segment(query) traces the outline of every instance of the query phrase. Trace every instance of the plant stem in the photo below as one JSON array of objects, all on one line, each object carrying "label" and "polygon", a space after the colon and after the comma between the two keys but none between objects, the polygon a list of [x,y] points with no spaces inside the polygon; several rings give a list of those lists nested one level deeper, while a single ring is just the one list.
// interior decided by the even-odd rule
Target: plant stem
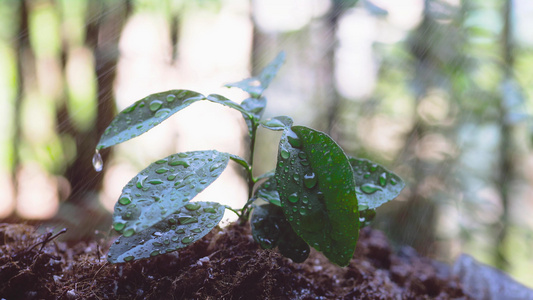
[{"label": "plant stem", "polygon": [[252,199],[254,186],[257,181],[253,176],[253,168],[255,148],[255,142],[257,129],[259,125],[258,121],[254,116],[250,120],[252,124],[252,129],[250,137],[250,154],[249,161],[248,176],[247,180],[248,184],[248,200],[241,210],[241,214],[240,218],[241,220],[241,224],[244,224],[249,218],[250,211],[249,207],[251,203],[250,199]]}]

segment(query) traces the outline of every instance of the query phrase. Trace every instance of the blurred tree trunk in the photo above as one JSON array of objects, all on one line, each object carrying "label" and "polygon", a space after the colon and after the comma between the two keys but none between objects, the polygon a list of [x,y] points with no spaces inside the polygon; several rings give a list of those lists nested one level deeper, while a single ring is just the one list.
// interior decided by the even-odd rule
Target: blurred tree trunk
[{"label": "blurred tree trunk", "polygon": [[[499,190],[502,207],[502,214],[500,218],[500,227],[495,239],[494,252],[493,257],[495,266],[503,270],[507,269],[508,263],[505,257],[506,237],[508,232],[510,217],[509,207],[511,198],[509,196],[509,192],[511,188],[510,183],[513,177],[513,145],[512,141],[513,127],[508,119],[509,111],[506,96],[506,90],[504,87],[500,100],[500,133],[501,137],[500,146],[500,156],[499,175],[497,179],[497,185]],[[514,86],[513,66],[514,62],[513,51],[512,28],[512,4],[511,0],[506,0],[504,4],[503,14],[504,24],[502,35],[502,53],[504,64],[502,65],[504,77],[502,84],[509,84]]]},{"label": "blurred tree trunk", "polygon": [[[72,134],[76,142],[77,155],[74,161],[67,169],[65,176],[70,180],[72,191],[69,203],[82,203],[96,200],[95,194],[101,189],[103,176],[96,176],[92,164],[95,147],[101,135],[114,117],[116,111],[113,88],[119,54],[118,43],[123,25],[131,11],[131,5],[128,0],[117,8],[110,9],[105,1],[89,1],[86,19],[86,43],[93,52],[95,65],[95,73],[97,80],[97,112],[96,129],[85,132],[76,131],[71,125]],[[105,162],[111,151],[104,150],[101,154]]]},{"label": "blurred tree trunk", "polygon": [[26,1],[20,1],[18,9],[18,30],[16,42],[17,78],[16,82],[17,86],[16,99],[14,107],[13,127],[14,125],[13,145],[12,180],[14,187],[15,194],[14,195],[16,200],[17,186],[17,170],[20,163],[20,147],[22,135],[21,110],[24,99],[25,87],[25,75],[29,72],[35,72],[35,70],[27,70],[34,65],[35,57],[30,44],[29,38],[28,15],[28,7]]},{"label": "blurred tree trunk", "polygon": [[337,34],[339,24],[339,20],[345,10],[341,2],[342,1],[333,1],[331,7],[326,16],[325,21],[325,38],[324,45],[326,45],[326,51],[321,70],[322,74],[321,79],[327,103],[326,122],[326,132],[335,140],[339,140],[339,133],[336,125],[339,115],[341,103],[341,98],[338,92],[335,82],[335,53],[338,45]]}]

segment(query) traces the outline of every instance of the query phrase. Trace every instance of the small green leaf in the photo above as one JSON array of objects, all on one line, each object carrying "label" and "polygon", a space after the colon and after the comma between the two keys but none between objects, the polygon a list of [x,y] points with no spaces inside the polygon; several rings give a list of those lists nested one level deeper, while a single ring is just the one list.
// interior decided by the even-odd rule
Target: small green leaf
[{"label": "small green leaf", "polygon": [[127,236],[133,235],[146,229],[166,218],[185,205],[194,197],[217,179],[226,167],[229,160],[229,154],[212,150],[207,151],[197,151],[174,154],[151,164],[136,176],[124,187],[121,195],[115,206],[113,218],[113,226],[115,230]]},{"label": "small green leaf", "polygon": [[290,129],[286,129],[283,133],[280,142],[276,172],[276,176],[282,209],[292,227],[299,236],[311,246],[324,253],[327,258],[341,266],[347,266],[354,252],[358,236],[359,224],[358,206],[355,189],[355,183],[352,169],[346,156],[342,150],[328,135],[303,126],[295,126]]},{"label": "small green leaf", "polygon": [[265,89],[269,86],[271,82],[276,75],[279,69],[285,60],[285,52],[280,52],[260,73],[259,75],[254,77],[248,78],[238,82],[227,84],[224,86],[229,87],[235,87],[239,88],[248,93],[254,98],[260,98]]},{"label": "small green leaf", "polygon": [[251,118],[251,113],[250,113],[240,105],[238,103],[234,102],[227,98],[221,95],[215,94],[210,94],[205,98],[209,101],[223,105],[237,110],[244,114],[246,116],[250,118]]},{"label": "small green leaf", "polygon": [[306,260],[310,252],[309,245],[296,234],[285,218],[281,209],[277,206],[268,204],[255,207],[251,219],[252,234],[254,238],[260,245],[264,249],[272,249],[277,246],[281,254],[291,259],[295,262],[300,263]]},{"label": "small green leaf", "polygon": [[118,114],[107,128],[102,136],[96,148],[103,149],[123,142],[138,136],[154,127],[172,115],[193,103],[204,99],[204,96],[196,92],[185,90],[171,90],[164,92],[150,95],[136,102]]},{"label": "small green leaf", "polygon": [[186,206],[179,209],[165,219],[142,231],[132,236],[120,236],[110,248],[108,255],[108,261],[112,263],[121,263],[155,256],[171,252],[186,247],[200,239],[213,229],[220,221],[224,214],[224,206],[217,203],[209,202],[193,202]]},{"label": "small green leaf", "polygon": [[281,206],[278,190],[277,192],[277,183],[275,178],[273,177],[272,177],[260,185],[256,192],[254,196],[257,198],[260,198],[276,206]]},{"label": "small green leaf", "polygon": [[359,206],[366,206],[366,209],[374,209],[391,200],[398,196],[401,191],[406,185],[400,177],[381,166],[369,160],[349,157],[349,160],[352,167],[355,179],[358,196]]},{"label": "small green leaf", "polygon": [[263,121],[262,120],[260,124],[264,127],[271,130],[278,131],[284,130],[289,127],[292,126],[293,122],[292,118],[291,118],[287,116],[278,116]]},{"label": "small green leaf", "polygon": [[257,127],[258,123],[257,123],[261,118],[264,112],[266,106],[267,100],[263,97],[258,98],[248,98],[244,100],[240,105],[251,114],[253,118],[250,118],[249,115],[243,114],[246,123],[248,128],[250,137],[252,137],[254,129],[254,126]]},{"label": "small green leaf", "polygon": [[236,155],[230,154],[229,155],[231,160],[235,161],[237,163],[246,169],[250,169],[250,167],[247,161],[244,159]]}]

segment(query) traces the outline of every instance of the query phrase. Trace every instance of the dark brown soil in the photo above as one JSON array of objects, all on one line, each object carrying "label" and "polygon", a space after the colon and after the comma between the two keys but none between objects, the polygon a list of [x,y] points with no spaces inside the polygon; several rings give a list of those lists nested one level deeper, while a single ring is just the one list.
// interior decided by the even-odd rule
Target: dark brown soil
[{"label": "dark brown soil", "polygon": [[449,267],[419,256],[412,250],[405,248],[397,254],[393,253],[386,238],[381,232],[367,228],[362,230],[354,257],[348,267],[342,268],[331,264],[320,253],[312,252],[310,257],[305,263],[295,264],[274,251],[261,250],[252,238],[248,226],[231,225],[224,229],[216,229],[201,240],[181,251],[128,264],[112,265],[106,262],[104,253],[108,246],[102,242],[82,242],[72,245],[55,241],[52,234],[37,233],[35,227],[27,225],[0,224],[0,298],[11,299],[467,299],[458,282],[450,277]]}]

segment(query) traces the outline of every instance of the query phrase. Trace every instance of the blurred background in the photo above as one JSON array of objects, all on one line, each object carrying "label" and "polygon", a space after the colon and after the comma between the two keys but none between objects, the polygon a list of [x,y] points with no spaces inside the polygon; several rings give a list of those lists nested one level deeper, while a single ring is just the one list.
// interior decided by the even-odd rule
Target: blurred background
[{"label": "blurred background", "polygon": [[[462,252],[505,271],[524,284],[533,287],[533,158],[532,146],[533,44],[533,2],[526,0],[209,0],[200,1],[170,0],[4,0],[0,2],[0,202],[0,222],[25,222],[68,227],[71,238],[93,238],[96,230],[108,234],[112,211],[123,186],[150,162],[179,151],[217,149],[246,157],[246,126],[239,113],[212,103],[196,103],[146,134],[103,152],[104,168],[100,174],[94,171],[91,161],[98,139],[117,112],[151,93],[172,89],[189,89],[205,93],[220,93],[240,103],[246,96],[237,90],[222,88],[224,83],[235,82],[256,73],[283,49],[287,55],[286,62],[266,93],[269,103],[264,117],[289,114],[297,124],[310,126],[330,134],[349,154],[375,160],[401,176],[408,185],[398,198],[380,208],[373,226],[384,231],[395,245],[411,245],[422,254],[450,263]],[[246,185],[238,167],[232,165],[200,197],[239,207],[246,199]],[[279,134],[260,129],[255,160],[256,175],[274,168]]]}]

